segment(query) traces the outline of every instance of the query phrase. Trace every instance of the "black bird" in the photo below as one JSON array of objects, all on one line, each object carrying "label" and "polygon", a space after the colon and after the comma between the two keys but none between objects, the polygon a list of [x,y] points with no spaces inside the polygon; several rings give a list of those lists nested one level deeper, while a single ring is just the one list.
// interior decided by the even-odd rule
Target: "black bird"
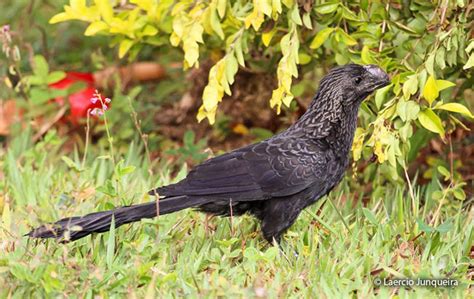
[{"label": "black bird", "polygon": [[328,193],[340,182],[349,163],[349,155],[356,127],[358,110],[362,101],[375,90],[390,83],[388,75],[377,66],[350,64],[332,70],[321,80],[319,88],[310,106],[300,119],[286,130],[264,141],[243,147],[210,159],[192,169],[185,179],[177,183],[152,190],[149,195],[159,195],[160,201],[122,207],[107,211],[93,213],[80,217],[65,218],[53,224],[44,225],[31,231],[28,236],[36,238],[55,238],[64,241],[73,241],[96,232],[104,232],[109,230],[113,217],[116,227],[145,218],[157,217],[157,211],[162,215],[189,208],[195,208],[203,212],[221,216],[238,215],[250,213],[261,221],[261,229],[266,240],[279,242],[282,234],[293,224],[301,211]]}]

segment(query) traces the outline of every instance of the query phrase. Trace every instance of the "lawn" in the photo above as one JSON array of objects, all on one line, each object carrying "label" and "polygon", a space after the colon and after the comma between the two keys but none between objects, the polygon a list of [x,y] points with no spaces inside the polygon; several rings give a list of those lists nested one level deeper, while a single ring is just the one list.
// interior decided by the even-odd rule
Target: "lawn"
[{"label": "lawn", "polygon": [[[104,234],[90,236],[70,244],[60,244],[53,240],[43,241],[31,240],[24,236],[32,227],[66,216],[79,215],[127,204],[149,201],[146,191],[152,187],[176,181],[184,177],[187,171],[186,165],[176,166],[160,159],[149,163],[140,142],[130,144],[122,159],[112,159],[110,153],[95,145],[89,145],[86,158],[76,150],[66,155],[63,148],[64,139],[51,130],[41,142],[31,145],[29,133],[25,128],[0,154],[0,209],[1,213],[0,244],[2,251],[0,259],[0,298],[82,297],[91,298],[127,297],[132,298],[177,297],[318,297],[323,298],[368,297],[432,298],[436,296],[459,298],[472,297],[473,284],[474,232],[473,210],[431,199],[429,183],[425,188],[413,186],[413,197],[407,188],[386,187],[384,194],[376,198],[372,196],[366,204],[354,200],[356,194],[348,186],[349,177],[333,192],[305,211],[283,240],[281,249],[266,243],[259,232],[258,223],[250,217],[232,218],[208,218],[203,214],[189,210],[121,227]],[[457,287],[403,287],[375,286],[374,281],[391,281],[395,278],[451,278]]]}]

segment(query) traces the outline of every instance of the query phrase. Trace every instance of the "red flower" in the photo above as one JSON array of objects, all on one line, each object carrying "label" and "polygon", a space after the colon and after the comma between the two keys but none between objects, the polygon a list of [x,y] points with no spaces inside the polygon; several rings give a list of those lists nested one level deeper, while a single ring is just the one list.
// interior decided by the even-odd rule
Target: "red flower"
[{"label": "red flower", "polygon": [[[94,79],[92,73],[67,72],[65,78],[57,82],[49,85],[51,88],[60,89],[64,89],[68,88],[73,84],[77,82],[82,82],[86,84],[86,87],[68,96],[68,99],[70,107],[70,114],[66,117],[72,124],[78,124],[81,118],[86,118],[89,110],[94,110],[94,108],[102,108],[102,105],[99,100],[92,104],[91,98],[94,98],[96,90],[94,86]],[[64,105],[64,97],[59,97],[54,100],[60,105]]]}]

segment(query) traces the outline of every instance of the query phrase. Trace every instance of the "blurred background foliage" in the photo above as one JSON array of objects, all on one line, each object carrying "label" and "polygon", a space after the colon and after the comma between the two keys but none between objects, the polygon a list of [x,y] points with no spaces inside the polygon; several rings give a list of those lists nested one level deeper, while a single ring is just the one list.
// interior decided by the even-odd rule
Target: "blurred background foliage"
[{"label": "blurred background foliage", "polygon": [[[53,127],[70,137],[69,147],[84,150],[84,125],[87,121],[84,112],[77,112],[78,116],[64,120],[68,114],[74,114],[73,102],[53,100],[73,94],[82,88],[80,81],[59,90],[51,87],[71,70],[94,73],[94,85],[114,100],[107,115],[114,142],[119,152],[124,152],[130,141],[144,142],[149,159],[160,157],[192,164],[206,156],[206,143],[215,151],[232,149],[243,144],[268,137],[287,126],[303,113],[317,88],[317,82],[332,67],[352,62],[381,65],[391,76],[393,82],[363,103],[353,148],[352,186],[376,198],[383,195],[385,183],[406,184],[414,181],[426,184],[433,198],[462,200],[472,196],[473,178],[472,111],[474,105],[472,68],[474,64],[473,4],[468,1],[304,1],[279,0],[231,1],[164,1],[142,0],[120,1],[98,0],[38,1],[8,1],[0,18],[0,24],[8,24],[10,40],[3,40],[2,72],[4,88],[0,92],[5,108],[7,100],[13,100],[22,123],[32,126],[35,141]],[[127,67],[143,60],[160,65],[161,73],[150,80],[141,80],[140,75],[127,76],[131,71]],[[103,121],[91,117],[90,128],[93,140],[105,148],[109,146]],[[184,141],[183,148],[175,145]]]}]

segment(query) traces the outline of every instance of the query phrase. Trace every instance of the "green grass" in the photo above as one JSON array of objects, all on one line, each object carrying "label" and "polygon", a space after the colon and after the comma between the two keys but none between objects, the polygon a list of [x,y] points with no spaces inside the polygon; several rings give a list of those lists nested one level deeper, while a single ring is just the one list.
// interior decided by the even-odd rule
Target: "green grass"
[{"label": "green grass", "polygon": [[[406,190],[387,187],[382,198],[371,200],[366,206],[352,203],[353,195],[344,183],[326,199],[320,201],[303,213],[284,238],[282,251],[265,243],[259,232],[258,223],[250,217],[206,219],[205,215],[189,210],[121,227],[104,234],[90,236],[70,244],[30,240],[23,236],[31,227],[66,216],[80,215],[121,205],[149,201],[145,193],[151,187],[179,180],[187,173],[185,167],[174,177],[170,176],[170,166],[163,160],[148,166],[141,149],[132,144],[124,154],[124,163],[112,162],[105,151],[93,147],[83,165],[81,155],[75,153],[62,160],[61,141],[53,134],[49,134],[44,141],[32,146],[26,137],[18,137],[0,156],[0,217],[0,297],[27,298],[34,297],[119,297],[142,298],[191,296],[196,297],[319,297],[323,298],[370,297],[432,298],[438,296],[459,298],[472,297],[473,260],[469,258],[474,243],[473,212],[451,207],[442,207],[438,224],[428,226],[439,205],[422,188],[415,188],[415,197],[411,198]],[[374,279],[395,277],[428,278],[449,277],[460,281],[456,288],[428,288],[424,287],[402,288],[374,287]]]}]

